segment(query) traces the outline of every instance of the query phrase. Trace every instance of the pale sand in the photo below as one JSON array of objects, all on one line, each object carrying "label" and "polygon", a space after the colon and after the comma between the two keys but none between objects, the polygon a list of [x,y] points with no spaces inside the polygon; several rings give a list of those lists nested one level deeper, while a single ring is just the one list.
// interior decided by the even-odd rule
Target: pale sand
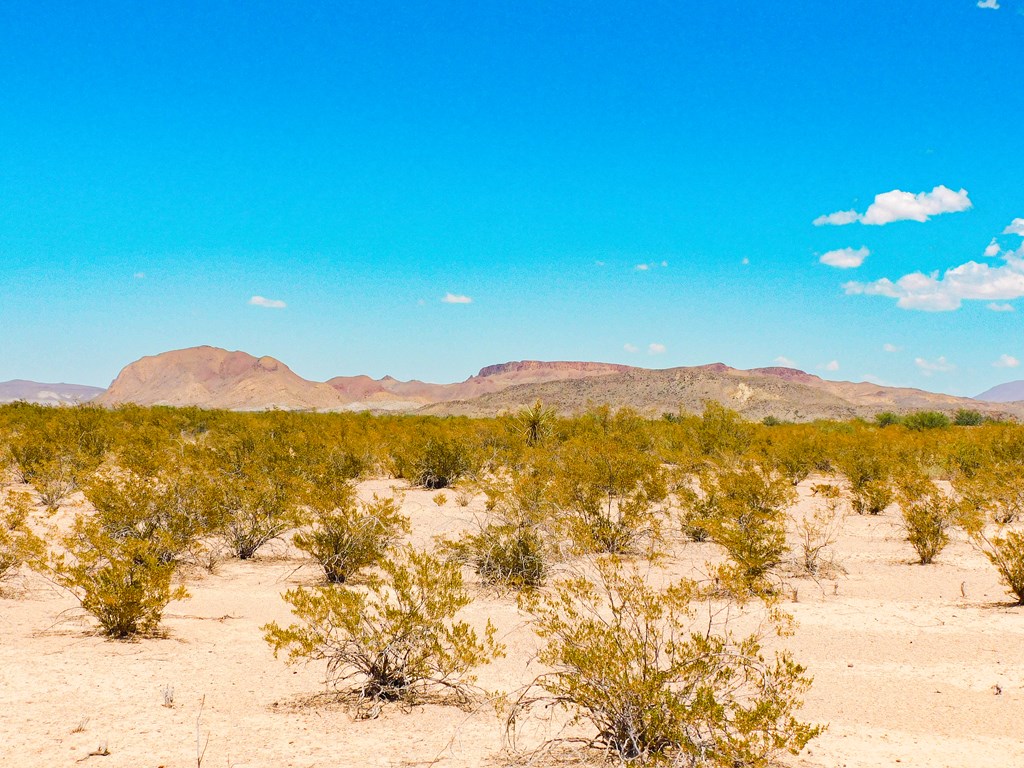
[{"label": "pale sand", "polygon": [[[270,620],[289,621],[288,607],[278,595],[290,586],[314,583],[319,574],[279,542],[253,562],[226,562],[217,574],[189,579],[190,600],[170,605],[164,620],[167,638],[118,643],[97,637],[70,597],[34,574],[14,581],[0,601],[0,765],[29,767],[87,765],[115,768],[196,767],[196,721],[202,700],[201,738],[210,735],[203,766],[475,766],[499,758],[504,728],[491,709],[471,713],[431,704],[404,711],[392,705],[376,720],[355,721],[344,706],[312,700],[323,691],[323,664],[289,667],[273,657],[258,628]],[[792,578],[785,607],[797,621],[796,633],[782,641],[815,679],[801,716],[830,726],[801,756],[787,760],[792,766],[961,766],[1002,768],[1024,764],[1024,609],[1013,607],[986,559],[958,537],[932,566],[915,566],[892,510],[882,517],[848,516],[835,550],[849,574],[820,584]],[[476,599],[464,616],[478,626],[490,617],[509,649],[507,657],[480,671],[480,684],[491,689],[512,690],[539,671],[531,662],[537,644],[511,598],[475,588]],[[426,545],[435,534],[458,532],[482,509],[482,497],[460,509],[451,490],[443,509],[432,503],[433,492],[408,491],[404,508],[413,517],[413,542]],[[715,552],[712,544],[679,547],[672,569],[689,575]],[[798,513],[822,503],[802,487]],[[389,489],[391,481],[373,481],[362,485],[364,494]],[[173,686],[173,707],[164,707],[164,687]],[[87,757],[103,744],[110,755]],[[59,519],[68,520],[74,508],[62,511]]]}]

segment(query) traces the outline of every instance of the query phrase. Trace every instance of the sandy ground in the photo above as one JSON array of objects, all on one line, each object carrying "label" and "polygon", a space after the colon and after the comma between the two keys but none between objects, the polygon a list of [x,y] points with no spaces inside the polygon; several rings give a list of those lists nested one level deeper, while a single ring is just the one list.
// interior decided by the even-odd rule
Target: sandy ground
[{"label": "sandy ground", "polygon": [[[375,720],[355,720],[345,706],[324,700],[323,664],[290,667],[274,658],[258,627],[270,621],[288,622],[289,612],[279,593],[294,585],[315,583],[318,573],[280,542],[250,562],[227,561],[215,575],[196,575],[186,582],[192,599],[171,604],[165,616],[166,637],[118,643],[98,637],[71,597],[35,574],[14,579],[0,600],[0,765],[15,767],[93,765],[108,768],[197,767],[197,748],[206,744],[202,767],[450,766],[502,765],[503,727],[491,708],[473,712],[437,705],[387,709]],[[1004,768],[1024,764],[1024,609],[1012,607],[991,566],[962,539],[956,539],[931,567],[914,566],[893,512],[879,517],[847,516],[834,552],[848,573],[830,581],[789,578],[784,606],[796,619],[795,633],[782,641],[815,679],[801,716],[829,729],[788,765],[801,767],[960,766]],[[489,618],[508,647],[507,657],[480,671],[479,682],[488,689],[513,690],[535,675],[536,642],[512,598],[481,589],[464,617],[480,626]],[[408,491],[404,507],[413,520],[413,542],[426,545],[435,535],[456,533],[480,513],[482,498],[460,508],[452,492],[443,508],[432,502],[433,492]],[[714,555],[712,544],[680,545],[671,567],[686,574]],[[822,501],[812,497],[805,486],[795,513],[804,514]],[[389,489],[390,480],[364,483],[362,493]]]}]

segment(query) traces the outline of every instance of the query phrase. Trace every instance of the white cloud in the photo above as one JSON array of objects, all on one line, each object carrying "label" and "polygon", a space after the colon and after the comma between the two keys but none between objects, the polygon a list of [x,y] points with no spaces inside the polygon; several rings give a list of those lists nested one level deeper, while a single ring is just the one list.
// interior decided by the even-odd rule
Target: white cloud
[{"label": "white cloud", "polygon": [[932,216],[954,212],[960,212],[971,208],[972,204],[965,189],[955,191],[943,185],[938,185],[930,192],[912,193],[899,190],[893,190],[875,195],[874,201],[862,215],[853,210],[837,212],[819,217],[812,222],[817,226],[827,225],[844,225],[859,221],[866,225],[883,225],[897,221],[908,220],[925,222]]},{"label": "white cloud", "polygon": [[822,366],[821,366],[824,370],[832,372],[839,370],[840,366],[839,362],[836,360],[831,360],[831,361]]},{"label": "white cloud", "polygon": [[248,302],[251,305],[265,308],[278,309],[282,309],[287,306],[285,302],[281,300],[267,298],[257,295],[253,295]]},{"label": "white cloud", "polygon": [[855,210],[846,210],[820,216],[813,220],[812,224],[815,226],[833,225],[838,226],[847,225],[859,220],[860,216]]},{"label": "white cloud", "polygon": [[902,347],[890,343],[886,343],[882,347],[884,352],[889,353],[894,353],[902,351]]},{"label": "white cloud", "polygon": [[956,366],[948,361],[944,356],[940,356],[933,362],[921,357],[915,358],[914,363],[924,375],[929,376],[933,373],[938,372],[949,372],[955,370]]},{"label": "white cloud", "polygon": [[647,271],[655,269],[668,267],[668,263],[667,260],[663,260],[659,262],[642,263],[635,266],[635,270],[640,271]]},{"label": "white cloud", "polygon": [[741,261],[741,264],[745,265],[749,265],[750,261],[748,257],[744,257]]},{"label": "white cloud", "polygon": [[869,248],[864,247],[854,249],[849,247],[826,252],[819,259],[820,263],[843,269],[860,267],[864,261],[870,254]]},{"label": "white cloud", "polygon": [[648,353],[654,355],[662,354],[666,352],[667,348],[664,344],[658,343],[652,343],[648,345]]},{"label": "white cloud", "polygon": [[996,267],[973,261],[946,270],[940,278],[938,271],[926,275],[920,271],[905,275],[894,282],[887,278],[865,283],[853,281],[844,284],[843,288],[847,295],[878,295],[896,299],[899,308],[929,311],[949,311],[959,309],[963,300],[1009,300],[1024,296],[1024,247],[1015,252],[1006,252],[1001,257],[1005,263]]},{"label": "white cloud", "polygon": [[635,345],[631,343],[625,343],[623,349],[628,353],[635,353],[639,351],[639,348]]},{"label": "white cloud", "polygon": [[1016,218],[1003,230],[1002,234],[1012,234],[1024,236],[1024,218]]},{"label": "white cloud", "polygon": [[779,355],[772,361],[776,363],[781,366],[791,368],[797,368],[796,362],[784,356]]},{"label": "white cloud", "polygon": [[978,8],[989,9],[999,9],[1000,7],[998,0],[978,0],[977,5]]},{"label": "white cloud", "polygon": [[1004,313],[1009,312],[1015,312],[1015,308],[1010,303],[1000,303],[992,302],[987,305],[987,308],[991,311]]},{"label": "white cloud", "polygon": [[996,361],[992,363],[992,366],[998,368],[1015,368],[1020,365],[1020,361],[1016,358],[1007,354],[1002,354]]},{"label": "white cloud", "polygon": [[146,276],[144,272],[139,271],[133,274],[133,278],[138,280],[145,279]]},{"label": "white cloud", "polygon": [[994,257],[998,255],[1000,251],[1000,247],[995,237],[993,237],[990,243],[986,247],[984,251],[984,256],[989,257]]},{"label": "white cloud", "polygon": [[449,292],[442,298],[441,302],[452,304],[467,304],[472,303],[473,299],[465,295],[453,294]]}]

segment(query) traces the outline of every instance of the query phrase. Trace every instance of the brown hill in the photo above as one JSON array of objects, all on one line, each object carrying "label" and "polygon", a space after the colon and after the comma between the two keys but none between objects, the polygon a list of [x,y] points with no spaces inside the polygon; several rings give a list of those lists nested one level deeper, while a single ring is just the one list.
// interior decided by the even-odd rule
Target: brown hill
[{"label": "brown hill", "polygon": [[906,413],[918,410],[934,410],[951,413],[961,408],[974,410],[993,416],[1024,416],[1024,408],[1019,405],[993,404],[915,389],[888,387],[868,383],[834,382],[795,369],[775,368],[740,370],[717,363],[712,365],[658,370],[634,369],[593,378],[519,385],[469,400],[437,404],[421,409],[423,413],[462,415],[490,415],[524,408],[539,400],[565,414],[577,413],[592,404],[607,404],[618,407],[628,406],[649,414],[684,411],[699,413],[705,400],[717,401],[751,419],[761,419],[767,416],[796,421],[830,418],[871,417],[882,411]]},{"label": "brown hill", "polygon": [[834,382],[791,368],[734,369],[722,364],[654,370],[605,363],[520,361],[485,367],[476,375],[456,384],[439,384],[362,376],[337,377],[323,383],[305,380],[276,359],[204,346],[143,358],[125,367],[105,393],[94,401],[99,404],[186,405],[237,410],[281,409],[334,411],[341,410],[397,411],[436,414],[492,415],[529,406],[538,399],[564,413],[579,412],[591,404],[627,405],[648,414],[701,410],[704,400],[716,400],[754,420],[768,416],[797,421],[825,418],[870,417],[883,410],[901,413],[924,409],[951,412],[963,407],[998,416],[1024,416],[1024,404],[994,404],[913,389],[885,387],[868,383]]},{"label": "brown hill", "polygon": [[244,352],[231,352],[208,345],[144,357],[124,368],[105,393],[93,402],[105,405],[132,403],[143,405],[197,405],[203,407],[235,410],[292,409],[340,409],[347,402],[330,386],[305,380],[279,361],[270,357],[257,358]]},{"label": "brown hill", "polygon": [[187,405],[234,410],[259,410],[272,408],[327,411],[344,410],[412,411],[429,404],[474,398],[515,385],[598,376],[631,370],[628,366],[598,363],[522,361],[489,366],[463,382],[451,384],[434,384],[416,380],[403,382],[388,376],[379,379],[363,376],[335,377],[324,383],[309,381],[297,375],[283,363],[271,357],[257,358],[246,353],[202,346],[145,357],[125,367],[107,391],[94,401],[105,406],[131,402],[142,405]]}]

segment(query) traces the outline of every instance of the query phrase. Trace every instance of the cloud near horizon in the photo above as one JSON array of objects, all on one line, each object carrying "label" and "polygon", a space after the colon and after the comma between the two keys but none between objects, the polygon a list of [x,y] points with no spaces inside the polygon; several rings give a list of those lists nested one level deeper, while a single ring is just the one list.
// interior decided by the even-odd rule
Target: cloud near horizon
[{"label": "cloud near horizon", "polygon": [[440,300],[444,303],[453,304],[469,304],[473,302],[471,297],[464,295],[454,294],[449,292]]},{"label": "cloud near horizon", "polygon": [[1015,368],[1020,365],[1020,361],[1016,358],[1007,354],[1002,354],[997,360],[992,363],[992,366],[998,368]]},{"label": "cloud near horizon", "polygon": [[864,261],[870,254],[869,248],[863,247],[856,249],[847,247],[826,252],[819,258],[819,262],[826,265],[842,269],[855,268],[860,267]]},{"label": "cloud near horizon", "polygon": [[253,306],[275,309],[281,309],[286,308],[287,304],[281,300],[266,298],[258,295],[254,295],[250,299],[248,303]]},{"label": "cloud near horizon", "polygon": [[927,311],[950,311],[959,309],[965,300],[983,300],[987,301],[1010,300],[1024,296],[1024,245],[1023,248],[1002,254],[1003,265],[995,267],[973,261],[948,269],[940,276],[938,270],[926,275],[920,271],[905,275],[895,281],[885,278],[865,283],[850,280],[842,286],[847,295],[874,295],[897,299],[897,306],[903,309]]},{"label": "cloud near horizon", "polygon": [[1024,218],[1016,218],[1003,230],[1002,234],[1014,234],[1024,237]]},{"label": "cloud near horizon", "polygon": [[658,343],[650,343],[648,346],[648,353],[653,355],[662,354],[666,352],[667,348],[664,344]]},{"label": "cloud near horizon", "polygon": [[827,225],[840,226],[847,225],[858,221],[863,224],[880,226],[897,221],[909,220],[925,223],[930,217],[946,213],[962,212],[971,208],[973,204],[969,199],[967,190],[962,188],[957,192],[943,185],[938,185],[931,192],[911,193],[896,189],[876,195],[873,202],[863,215],[854,210],[840,211],[818,217],[813,222],[814,227]]},{"label": "cloud near horizon", "polygon": [[1000,7],[998,0],[978,0],[977,5],[978,8],[987,9],[999,9]]},{"label": "cloud near horizon", "polygon": [[917,367],[925,376],[929,376],[933,373],[938,372],[950,372],[955,370],[956,366],[948,361],[945,356],[941,356],[932,361],[920,357],[915,358],[914,362]]}]

